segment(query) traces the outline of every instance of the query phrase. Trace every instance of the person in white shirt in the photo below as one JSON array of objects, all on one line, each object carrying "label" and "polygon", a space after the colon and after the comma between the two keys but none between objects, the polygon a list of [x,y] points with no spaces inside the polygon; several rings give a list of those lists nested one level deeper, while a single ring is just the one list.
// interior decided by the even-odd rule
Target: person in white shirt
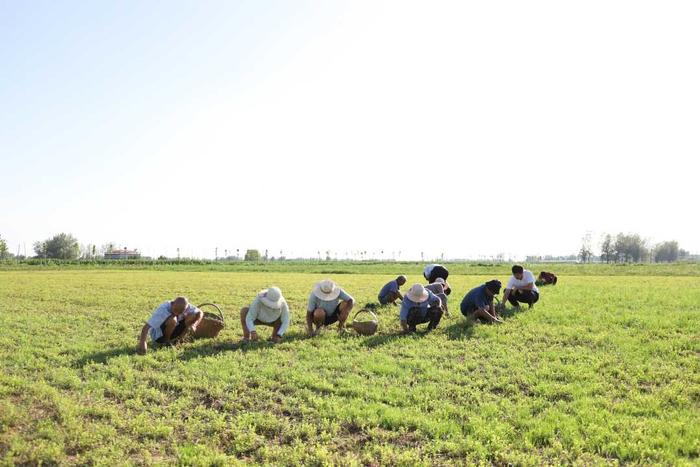
[{"label": "person in white shirt", "polygon": [[429,264],[424,267],[423,273],[424,277],[430,285],[435,282],[437,278],[441,278],[446,281],[449,275],[449,271],[443,266],[439,264]]},{"label": "person in white shirt", "polygon": [[533,304],[537,302],[539,298],[539,292],[535,282],[535,278],[531,271],[525,269],[519,265],[514,265],[512,268],[513,275],[508,282],[503,295],[503,304],[507,301],[514,307],[519,307],[521,303],[527,303],[529,308],[532,308]]},{"label": "person in white shirt", "polygon": [[279,343],[282,339],[290,324],[290,314],[287,302],[284,298],[280,289],[276,287],[272,287],[263,290],[259,293],[249,307],[242,308],[240,314],[241,323],[243,330],[243,343],[258,340],[256,325],[272,326],[272,335],[268,340],[274,343]]},{"label": "person in white shirt", "polygon": [[164,302],[156,308],[151,316],[142,329],[137,348],[137,353],[144,355],[147,351],[147,339],[149,335],[153,341],[160,344],[169,345],[176,341],[185,335],[188,330],[195,332],[203,317],[203,312],[188,302],[187,298],[179,296],[172,301]]}]

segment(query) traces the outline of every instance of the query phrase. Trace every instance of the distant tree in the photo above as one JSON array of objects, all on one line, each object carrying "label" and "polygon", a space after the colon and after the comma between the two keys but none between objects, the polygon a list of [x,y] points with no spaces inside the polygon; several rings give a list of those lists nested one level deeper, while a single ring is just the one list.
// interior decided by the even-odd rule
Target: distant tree
[{"label": "distant tree", "polygon": [[587,232],[582,239],[582,245],[578,255],[581,261],[585,263],[590,262],[593,256],[591,234],[591,232]]},{"label": "distant tree", "polygon": [[628,250],[629,256],[633,262],[639,262],[644,260],[648,255],[648,251],[647,242],[641,238],[639,234],[628,235]]},{"label": "distant tree", "polygon": [[613,244],[613,256],[615,262],[639,262],[648,257],[648,253],[647,242],[641,238],[638,234],[630,234],[626,235],[622,233],[618,233]]},{"label": "distant tree", "polygon": [[689,251],[686,250],[681,248],[680,250],[679,248],[679,259],[683,259],[688,257],[690,255]]},{"label": "distant tree", "polygon": [[581,262],[585,263],[590,262],[593,255],[593,253],[586,245],[582,245],[580,250],[578,256]]},{"label": "distant tree", "polygon": [[677,241],[666,241],[656,245],[654,249],[654,262],[671,262],[679,260],[679,247]]},{"label": "distant tree", "polygon": [[247,249],[245,255],[244,260],[246,261],[250,261],[255,262],[260,261],[260,254],[258,250],[254,249]]},{"label": "distant tree", "polygon": [[80,258],[83,259],[92,259],[96,258],[97,250],[97,246],[94,244],[89,244],[85,245],[81,245],[80,248]]},{"label": "distant tree", "polygon": [[6,242],[1,236],[0,238],[0,260],[6,259],[10,257],[10,255],[8,247]]},{"label": "distant tree", "polygon": [[616,237],[613,245],[615,262],[627,262],[628,259],[627,254],[627,237],[622,233],[618,233]]},{"label": "distant tree", "polygon": [[77,239],[70,234],[60,233],[51,238],[41,242],[35,242],[34,249],[37,255],[44,258],[65,259],[77,259],[80,253],[80,248]]}]

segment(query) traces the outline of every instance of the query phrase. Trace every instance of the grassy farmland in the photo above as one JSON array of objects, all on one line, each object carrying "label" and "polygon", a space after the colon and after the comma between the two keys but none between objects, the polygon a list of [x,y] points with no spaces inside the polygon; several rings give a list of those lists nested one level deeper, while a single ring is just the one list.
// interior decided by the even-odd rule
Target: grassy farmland
[{"label": "grassy farmland", "polygon": [[[430,335],[398,336],[397,309],[383,308],[378,336],[337,335],[333,328],[314,340],[303,337],[303,311],[311,284],[325,276],[317,272],[274,272],[72,269],[47,270],[32,268],[0,272],[0,464],[234,464],[238,462],[281,464],[457,464],[477,462],[492,464],[631,463],[700,464],[700,280],[696,266],[673,278],[650,267],[643,275],[570,275],[562,277],[559,285],[545,289],[534,310],[509,314],[505,325],[467,327],[457,308],[465,290],[485,281],[485,275],[452,275],[452,314]],[[182,293],[196,303],[215,300],[228,314],[228,326],[217,339],[151,351],[143,358],[133,352],[140,327],[157,303]],[[275,346],[263,343],[241,347],[237,310],[248,303],[259,289],[269,285],[281,286],[295,317],[284,343]],[[347,273],[332,276],[362,304],[375,300],[376,292],[391,275]],[[409,284],[419,280],[418,269],[410,269]],[[270,328],[261,328],[261,337],[268,337]]]}]

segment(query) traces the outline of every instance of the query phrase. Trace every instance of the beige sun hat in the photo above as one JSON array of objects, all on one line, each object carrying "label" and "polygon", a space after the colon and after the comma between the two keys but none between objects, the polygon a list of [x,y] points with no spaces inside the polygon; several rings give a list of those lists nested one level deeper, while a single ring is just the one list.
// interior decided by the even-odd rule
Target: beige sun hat
[{"label": "beige sun hat", "polygon": [[317,283],[314,287],[312,292],[315,296],[321,300],[325,301],[329,301],[337,299],[340,294],[341,290],[333,281],[329,279],[325,279]]},{"label": "beige sun hat", "polygon": [[263,304],[268,307],[276,310],[281,308],[285,300],[282,295],[281,290],[277,287],[272,287],[262,290],[258,295],[258,297]]},{"label": "beige sun hat", "polygon": [[428,292],[423,285],[419,284],[414,284],[409,290],[406,294],[406,297],[410,300],[417,303],[422,303],[427,300],[429,296]]}]

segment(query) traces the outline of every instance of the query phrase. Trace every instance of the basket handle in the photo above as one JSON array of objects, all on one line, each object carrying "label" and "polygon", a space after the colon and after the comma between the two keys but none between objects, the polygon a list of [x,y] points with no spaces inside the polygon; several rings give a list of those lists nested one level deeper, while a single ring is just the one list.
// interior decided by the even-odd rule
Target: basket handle
[{"label": "basket handle", "polygon": [[377,316],[373,311],[366,309],[360,309],[353,317],[353,321],[355,321],[355,318],[361,313],[368,313],[373,317],[375,321],[378,321],[378,317]]},{"label": "basket handle", "polygon": [[222,322],[224,322],[224,317],[221,309],[220,308],[220,307],[213,303],[204,303],[196,307],[200,309],[205,306],[209,306],[214,307],[217,311],[220,317]]}]

